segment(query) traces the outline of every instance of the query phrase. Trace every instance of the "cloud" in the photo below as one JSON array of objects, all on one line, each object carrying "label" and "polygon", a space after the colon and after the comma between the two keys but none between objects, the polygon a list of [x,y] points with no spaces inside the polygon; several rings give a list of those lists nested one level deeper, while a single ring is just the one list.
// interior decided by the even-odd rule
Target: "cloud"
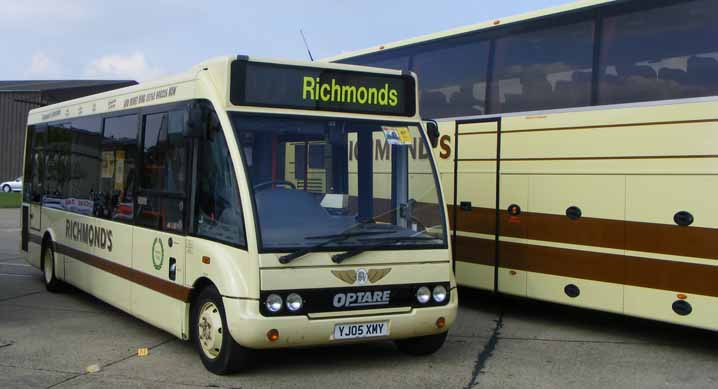
[{"label": "cloud", "polygon": [[144,53],[138,51],[127,55],[119,54],[113,54],[102,56],[92,61],[85,69],[85,76],[93,78],[111,78],[132,79],[140,81],[158,77],[164,73],[160,68],[151,66],[146,59]]},{"label": "cloud", "polygon": [[49,78],[56,77],[61,74],[61,66],[47,55],[46,53],[39,51],[32,55],[30,66],[26,72],[26,76],[37,78]]}]

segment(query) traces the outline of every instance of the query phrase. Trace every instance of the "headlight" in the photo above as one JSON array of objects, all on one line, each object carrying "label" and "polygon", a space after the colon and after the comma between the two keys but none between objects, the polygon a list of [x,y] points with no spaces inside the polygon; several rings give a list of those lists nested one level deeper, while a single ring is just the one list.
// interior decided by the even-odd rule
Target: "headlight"
[{"label": "headlight", "polygon": [[422,286],[417,290],[416,295],[417,301],[422,304],[426,303],[430,300],[431,296],[431,292],[428,287]]},{"label": "headlight", "polygon": [[270,294],[267,298],[265,303],[266,307],[270,312],[275,313],[281,310],[283,301],[282,300],[281,296],[280,296],[276,294]]},{"label": "headlight", "polygon": [[287,296],[286,303],[286,305],[289,310],[293,312],[295,312],[301,309],[303,305],[303,300],[301,296],[296,293],[292,293]]},{"label": "headlight", "polygon": [[443,302],[446,298],[447,296],[447,292],[446,288],[442,285],[438,285],[434,287],[432,294],[433,300],[438,303],[439,303]]}]

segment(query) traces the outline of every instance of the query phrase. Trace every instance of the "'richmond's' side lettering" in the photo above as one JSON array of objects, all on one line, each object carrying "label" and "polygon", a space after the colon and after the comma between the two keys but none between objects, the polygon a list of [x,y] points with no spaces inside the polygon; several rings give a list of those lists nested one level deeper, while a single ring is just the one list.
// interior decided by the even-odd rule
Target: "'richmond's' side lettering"
[{"label": "'richmond's' side lettering", "polygon": [[84,243],[98,248],[105,249],[111,252],[113,247],[112,240],[112,230],[106,229],[102,227],[76,221],[66,220],[66,238],[71,239],[75,241]]}]

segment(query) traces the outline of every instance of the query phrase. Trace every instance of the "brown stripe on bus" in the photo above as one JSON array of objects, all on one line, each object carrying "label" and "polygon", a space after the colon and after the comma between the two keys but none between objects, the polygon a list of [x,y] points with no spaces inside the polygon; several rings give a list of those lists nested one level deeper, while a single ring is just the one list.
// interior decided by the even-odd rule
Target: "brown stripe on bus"
[{"label": "brown stripe on bus", "polygon": [[89,265],[140,285],[165,295],[184,302],[188,302],[191,289],[151,275],[81,251],[61,244],[55,243],[55,247],[58,253],[66,255]]},{"label": "brown stripe on bus", "polygon": [[[701,227],[686,227],[665,224],[582,217],[573,221],[564,215],[524,212],[519,217],[511,217],[504,209],[500,213],[501,236],[625,250],[709,259],[718,259],[718,229]],[[461,231],[493,235],[495,230],[495,210],[490,208],[474,208],[470,211],[458,210],[460,223],[455,228]],[[453,206],[449,206],[450,219],[453,218]]]},{"label": "brown stripe on bus", "polygon": [[[718,285],[715,281],[718,275],[718,266],[680,262],[568,249],[533,245],[510,242],[500,242],[500,267],[552,275],[664,290],[718,297]],[[494,266],[493,250],[494,240],[464,237],[457,237],[457,261]]]},{"label": "brown stripe on bus", "polygon": [[41,245],[43,240],[40,236],[32,234],[28,234],[28,237],[29,241]]}]

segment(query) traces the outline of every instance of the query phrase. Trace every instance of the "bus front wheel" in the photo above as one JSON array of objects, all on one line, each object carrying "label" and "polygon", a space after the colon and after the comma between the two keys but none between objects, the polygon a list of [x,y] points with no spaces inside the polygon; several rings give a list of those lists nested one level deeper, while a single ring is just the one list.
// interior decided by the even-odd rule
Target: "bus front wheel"
[{"label": "bus front wheel", "polygon": [[57,278],[55,272],[55,262],[54,251],[51,243],[46,242],[42,251],[42,266],[43,278],[46,288],[49,292],[56,293],[64,290],[64,283]]},{"label": "bus front wheel", "polygon": [[250,351],[236,343],[229,332],[221,296],[214,286],[208,286],[202,290],[192,305],[191,314],[191,334],[195,346],[204,366],[210,371],[219,375],[227,374],[241,370],[247,366],[250,360]]},{"label": "bus front wheel", "polygon": [[420,356],[433,354],[441,348],[444,343],[447,336],[448,332],[444,332],[439,334],[425,336],[412,338],[397,340],[394,342],[400,351],[410,355]]}]

